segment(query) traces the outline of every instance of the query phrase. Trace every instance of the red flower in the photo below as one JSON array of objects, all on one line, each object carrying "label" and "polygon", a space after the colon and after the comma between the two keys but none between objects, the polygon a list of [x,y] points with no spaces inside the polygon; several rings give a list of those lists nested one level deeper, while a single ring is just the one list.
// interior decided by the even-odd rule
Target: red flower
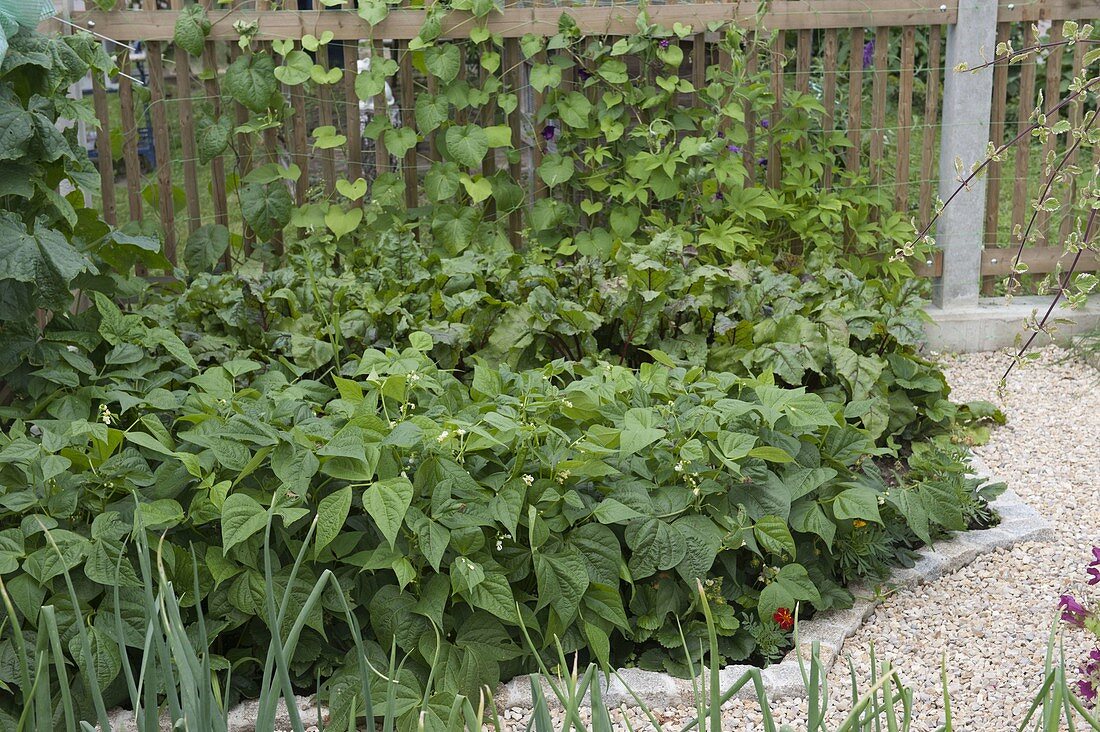
[{"label": "red flower", "polygon": [[787,631],[791,630],[794,625],[794,619],[789,609],[781,607],[780,606],[773,615],[773,619],[779,626],[782,630]]}]

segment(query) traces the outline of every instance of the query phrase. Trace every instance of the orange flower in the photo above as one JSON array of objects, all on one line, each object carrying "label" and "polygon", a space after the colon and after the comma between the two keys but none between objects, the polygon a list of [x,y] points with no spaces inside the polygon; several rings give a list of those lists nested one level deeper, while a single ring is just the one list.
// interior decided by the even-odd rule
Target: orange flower
[{"label": "orange flower", "polygon": [[794,619],[789,609],[780,606],[773,615],[773,619],[779,626],[782,630],[787,631],[791,630],[794,625]]}]

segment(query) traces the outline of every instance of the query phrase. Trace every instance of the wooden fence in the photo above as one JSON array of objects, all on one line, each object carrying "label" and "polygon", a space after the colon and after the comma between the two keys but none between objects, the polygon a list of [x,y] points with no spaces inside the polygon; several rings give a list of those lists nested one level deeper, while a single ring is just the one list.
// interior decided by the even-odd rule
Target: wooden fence
[{"label": "wooden fence", "polygon": [[[411,116],[417,84],[434,84],[415,71],[407,43],[418,34],[426,15],[423,10],[397,9],[371,31],[353,10],[269,10],[269,0],[256,0],[255,10],[209,11],[212,26],[200,64],[170,43],[183,0],[171,0],[172,10],[154,9],[156,0],[144,0],[144,9],[74,13],[73,22],[119,41],[145,43],[148,100],[140,99],[128,78],[118,79],[117,116],[103,80],[93,80],[94,107],[102,128],[96,139],[104,209],[107,221],[140,220],[155,211],[165,230],[167,256],[174,258],[178,239],[206,222],[231,225],[227,176],[278,156],[280,144],[271,130],[260,150],[250,150],[242,135],[235,162],[215,158],[200,176],[194,133],[195,104],[220,105],[215,76],[238,52],[234,22],[256,23],[258,41],[294,40],[331,31],[344,68],[353,69],[361,58],[392,58],[398,65],[390,108]],[[955,73],[945,67],[946,37],[959,19],[959,0],[774,0],[762,17],[763,28],[776,32],[771,47],[747,61],[768,70],[777,100],[788,86],[818,96],[825,108],[824,131],[844,130],[852,144],[843,163],[849,168],[867,172],[873,184],[891,188],[895,205],[924,223],[930,215],[941,175],[938,150],[949,125],[939,110],[944,88]],[[322,86],[307,98],[303,86],[283,88],[295,112],[281,132],[287,155],[305,172],[294,187],[298,203],[305,201],[312,184],[331,192],[337,180],[397,169],[404,175],[406,203],[414,207],[420,199],[420,165],[437,157],[431,137],[395,162],[381,143],[365,148],[353,74],[344,74],[342,87]],[[558,32],[560,14],[569,13],[584,36],[603,37],[636,33],[637,5],[546,7],[514,5],[490,16],[487,29],[504,37],[505,84],[520,95],[521,104],[505,117],[521,155],[517,162],[486,158],[486,175],[498,165],[509,165],[516,180],[536,169],[544,149],[532,121],[540,99],[528,86],[527,66],[520,61],[519,39],[526,34],[549,36]],[[1012,228],[1023,222],[1037,193],[1042,164],[1038,155],[1023,146],[989,171],[981,270],[984,293],[993,294],[995,281],[1011,271]],[[1087,49],[1079,44],[1068,55],[1060,50],[994,72],[992,99],[974,99],[974,115],[989,114],[991,141],[1000,144],[1026,126],[1039,87],[1050,101],[1064,94]],[[1021,47],[1032,24],[1041,22],[1052,40],[1059,38],[1064,20],[1089,21],[1100,9],[1086,0],[1039,0],[1015,3],[1002,1],[997,10],[997,38]],[[755,28],[756,4],[709,3],[648,5],[650,21],[665,28],[677,23],[701,30],[714,21],[733,21]],[[1032,273],[1053,272],[1062,258],[1061,239],[1073,225],[1072,210],[1045,216],[1040,225],[1044,240],[1024,258]],[[708,64],[719,63],[714,36],[700,31],[684,42],[684,75],[702,82]],[[318,124],[336,126],[348,139],[343,149],[312,154],[308,137]],[[140,151],[146,115],[151,129],[155,183],[145,191]],[[471,28],[470,16],[454,11],[444,18],[441,37],[462,40]],[[780,154],[762,132],[750,143],[746,163]],[[938,259],[925,264],[923,274],[939,276],[946,265]],[[120,152],[124,197],[114,191],[120,178],[111,141]],[[1100,259],[1089,255],[1078,269],[1100,270]],[[1066,143],[1064,136],[1048,143],[1044,153]],[[374,100],[374,109],[388,108],[384,93]],[[1078,119],[1085,107],[1076,104],[1066,112]],[[1061,186],[1067,195],[1078,185],[1072,181]],[[516,214],[510,224],[515,232],[522,225]],[[321,52],[318,63],[327,65],[331,57]],[[769,172],[754,170],[765,185]],[[135,73],[133,60],[122,71]]]}]

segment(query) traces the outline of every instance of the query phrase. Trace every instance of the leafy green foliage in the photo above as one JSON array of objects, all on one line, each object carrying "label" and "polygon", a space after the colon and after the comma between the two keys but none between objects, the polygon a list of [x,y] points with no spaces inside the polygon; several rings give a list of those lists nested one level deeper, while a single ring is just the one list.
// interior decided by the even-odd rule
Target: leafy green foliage
[{"label": "leafy green foliage", "polygon": [[[366,350],[321,379],[301,378],[291,366],[237,358],[199,369],[151,322],[100,301],[101,323],[85,357],[105,365],[103,371],[35,376],[36,391],[58,394],[32,424],[13,422],[0,442],[0,481],[10,487],[0,501],[4,523],[14,527],[5,551],[23,567],[28,609],[60,593],[62,572],[84,573],[83,613],[98,631],[113,638],[111,587],[118,585],[123,598],[139,591],[127,541],[137,520],[147,531],[169,531],[162,545],[167,575],[182,584],[198,557],[199,593],[209,622],[242,653],[260,652],[269,616],[258,550],[269,520],[279,588],[315,517],[316,534],[298,572],[306,586],[331,570],[371,641],[406,654],[410,695],[420,698],[436,653],[448,659],[434,683],[444,691],[467,693],[531,667],[522,632],[536,639],[537,650],[588,650],[596,660],[680,669],[663,648],[681,648],[680,626],[691,650],[706,633],[692,589],[698,579],[712,584],[721,656],[727,661],[754,657],[755,638],[777,607],[831,607],[851,599],[841,586],[848,578],[827,548],[859,528],[854,513],[879,527],[890,520],[899,545],[958,526],[958,498],[922,482],[890,487],[868,460],[887,454],[845,409],[845,393],[780,389],[771,375],[755,378],[649,362],[636,370],[604,361],[556,362],[526,372],[477,360],[467,384],[431,361],[432,338],[417,332],[406,349]],[[327,620],[339,608],[324,601],[309,613],[293,666],[296,678],[341,677],[348,639]],[[48,547],[34,517],[44,517],[61,554]],[[290,592],[289,614],[298,612],[308,592]],[[874,510],[899,491],[911,500],[890,502],[892,514]],[[427,641],[433,624],[442,631],[441,646]],[[60,392],[50,379],[79,381]]]},{"label": "leafy green foliage", "polygon": [[[821,111],[815,99],[793,94],[767,129],[783,149],[779,186],[746,188],[744,103],[761,116],[773,107],[765,79],[740,63],[738,31],[722,35],[732,67],[711,70],[694,107],[680,103],[693,86],[675,73],[683,52],[647,28],[614,44],[581,43],[565,22],[546,48],[561,51],[531,74],[548,98],[537,119],[547,153],[536,175],[553,193],[534,202],[509,171],[482,168],[489,154],[514,155],[523,142],[494,116],[517,108],[490,33],[473,33],[486,79],[477,89],[458,77],[468,49],[439,41],[441,10],[432,10],[414,49],[442,91],[419,99],[400,127],[378,114],[363,133],[402,154],[434,132],[440,157],[425,174],[426,207],[406,209],[402,178],[391,172],[334,186],[339,195],[294,207],[288,183],[306,172],[273,162],[241,175],[238,199],[258,253],[220,272],[238,244],[223,226],[201,227],[185,243],[186,281],[146,289],[126,276],[136,255],[156,255],[145,228],[113,233],[81,211],[70,225],[63,205],[45,220],[71,237],[41,231],[42,216],[0,213],[12,236],[0,273],[46,305],[67,306],[69,289],[101,270],[114,272],[80,316],[56,315],[59,333],[30,332],[11,372],[20,399],[5,409],[0,456],[0,570],[24,628],[49,604],[64,628],[88,618],[95,647],[140,647],[141,565],[133,545],[158,540],[167,581],[194,589],[182,602],[189,631],[219,639],[213,664],[236,668],[233,693],[255,689],[259,675],[248,666],[296,616],[299,638],[289,655],[287,687],[325,679],[336,718],[346,720],[363,701],[354,633],[335,620],[349,613],[371,649],[391,649],[404,660],[393,692],[405,714],[436,694],[470,693],[537,666],[559,648],[598,662],[689,672],[707,638],[715,662],[772,660],[784,651],[788,635],[773,616],[779,608],[826,609],[851,602],[845,583],[903,562],[917,543],[991,521],[982,487],[962,473],[963,421],[996,418],[995,410],[952,405],[942,373],[919,355],[921,288],[906,264],[864,258],[895,249],[908,232],[902,216],[885,213],[856,179],[826,191],[822,181],[844,139],[810,134]],[[249,53],[247,36],[222,81],[222,92],[253,113],[244,125],[206,117],[198,129],[200,155],[217,156],[235,134],[258,135],[288,112],[278,88],[333,83],[286,43]],[[104,686],[117,685],[128,654],[75,654]],[[354,79],[359,98],[380,96],[397,65],[381,59]],[[9,159],[36,152],[20,116],[12,110]],[[187,11],[176,40],[186,51],[204,32],[201,11]],[[504,221],[514,211],[527,222],[522,248],[513,248]],[[335,126],[312,130],[319,150],[343,144]],[[385,17],[385,2],[360,4],[359,13],[373,24]],[[66,572],[79,578],[76,604],[63,595]],[[619,58],[629,53],[644,60],[640,76]],[[483,18],[491,3],[455,3]],[[0,663],[0,683],[16,684],[14,671]],[[21,640],[0,635],[0,658]],[[539,39],[524,39],[525,55],[544,50]],[[302,44],[315,52],[328,41],[309,37]],[[570,67],[581,88],[560,85]]]},{"label": "leafy green foliage", "polygon": [[164,264],[156,239],[141,231],[111,232],[94,210],[85,206],[82,189],[94,189],[99,179],[77,139],[75,125],[60,130],[57,122],[65,118],[94,124],[88,109],[65,97],[68,86],[83,78],[90,68],[103,73],[115,67],[100,45],[88,36],[70,36],[52,40],[28,31],[12,36],[10,51],[0,72],[0,260],[0,374],[17,390],[30,371],[53,368],[68,339],[79,338],[80,317],[69,314],[74,289],[116,291],[115,283],[104,273],[116,267],[127,270],[138,260],[155,267]]}]

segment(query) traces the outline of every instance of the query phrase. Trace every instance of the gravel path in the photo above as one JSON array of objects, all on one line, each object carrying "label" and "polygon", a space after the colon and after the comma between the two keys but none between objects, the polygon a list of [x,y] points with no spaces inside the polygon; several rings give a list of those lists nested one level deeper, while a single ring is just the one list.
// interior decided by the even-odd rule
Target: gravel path
[{"label": "gravel path", "polygon": [[[1065,361],[1065,352],[1049,350],[1011,375],[1002,401],[996,388],[1009,358],[1003,354],[973,354],[942,358],[956,401],[984,399],[998,403],[1007,414],[1009,424],[995,431],[989,445],[977,449],[994,475],[1008,482],[1030,505],[1049,517],[1060,537],[1053,543],[1029,543],[983,555],[967,567],[931,583],[897,592],[886,599],[855,636],[846,641],[842,654],[850,656],[865,689],[869,667],[868,650],[873,643],[879,660],[891,660],[914,693],[914,732],[933,729],[944,721],[940,679],[941,662],[946,665],[956,731],[1010,730],[1018,726],[1042,680],[1042,661],[1059,594],[1084,588],[1085,570],[1093,543],[1100,543],[1100,462],[1095,455],[1100,438],[1100,389],[1096,371],[1076,361]],[[850,682],[847,664],[840,660],[828,676],[835,720],[841,719],[849,706]],[[728,730],[756,730],[762,717],[756,703],[734,701],[725,712]],[[777,723],[804,724],[804,700],[788,699],[772,704]],[[679,729],[694,713],[676,708],[655,712],[666,729]],[[1078,659],[1081,639],[1071,634],[1066,639],[1067,659]],[[625,710],[634,728],[650,728],[640,710]],[[516,710],[506,714],[513,729],[523,729],[526,715]]]}]

